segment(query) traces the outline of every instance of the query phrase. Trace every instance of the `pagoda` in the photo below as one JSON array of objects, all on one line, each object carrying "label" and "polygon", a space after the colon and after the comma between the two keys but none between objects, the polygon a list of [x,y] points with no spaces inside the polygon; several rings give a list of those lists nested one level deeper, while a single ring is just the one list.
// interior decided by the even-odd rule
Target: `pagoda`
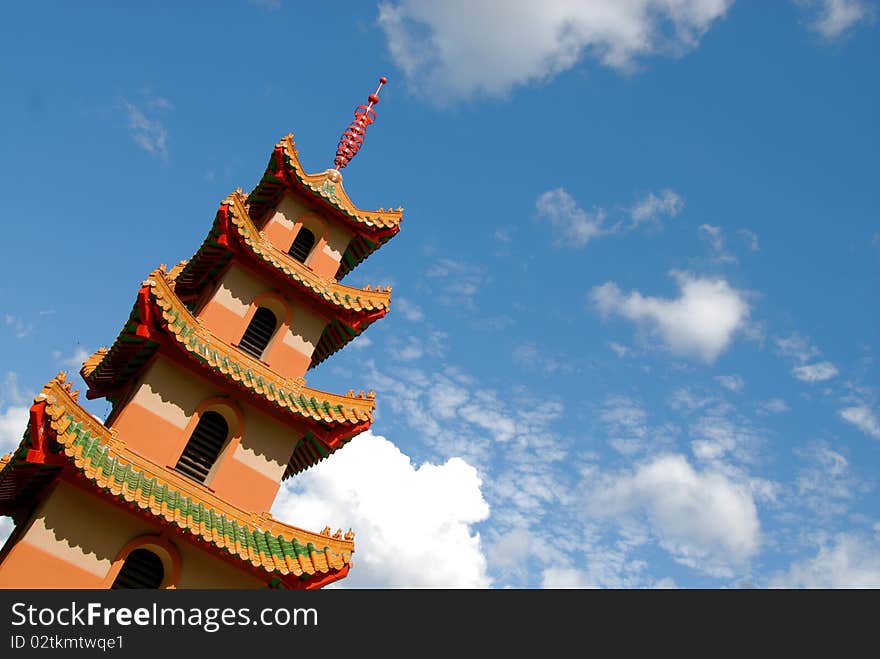
[{"label": "pagoda", "polygon": [[303,171],[291,134],[276,144],[263,177],[248,196],[236,190],[221,203],[207,237],[191,258],[169,269],[161,265],[143,281],[128,319],[113,344],[92,354],[81,367],[88,398],[105,397],[113,407],[103,423],[84,409],[64,372],[51,379],[36,397],[19,448],[0,458],[0,514],[12,516],[16,527],[0,553],[0,588],[319,588],[345,577],[351,568],[354,532],[307,531],[272,518],[269,512],[282,482],[337,452],[372,423],[375,394],[336,395],[307,387],[305,373],[346,345],[389,310],[391,288],[354,288],[339,281],[399,231],[403,209],[366,211],[356,208],[344,190],[341,171],[362,145],[366,129],[373,121],[383,79],[340,139],[334,168],[314,175]]}]

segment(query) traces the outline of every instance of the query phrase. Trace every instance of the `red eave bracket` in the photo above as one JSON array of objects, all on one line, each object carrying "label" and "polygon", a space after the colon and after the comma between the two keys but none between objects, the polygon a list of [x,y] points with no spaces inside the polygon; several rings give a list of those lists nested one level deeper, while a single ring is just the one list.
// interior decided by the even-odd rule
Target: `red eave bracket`
[{"label": "red eave bracket", "polygon": [[344,426],[322,433],[315,432],[315,436],[331,451],[335,451],[342,443],[367,430],[371,426],[371,421],[365,421],[352,426]]},{"label": "red eave bracket", "polygon": [[284,580],[290,589],[299,590],[317,590],[329,584],[344,578],[347,576],[350,570],[350,565],[348,563],[338,570],[331,571],[323,575],[317,574],[305,580]]}]

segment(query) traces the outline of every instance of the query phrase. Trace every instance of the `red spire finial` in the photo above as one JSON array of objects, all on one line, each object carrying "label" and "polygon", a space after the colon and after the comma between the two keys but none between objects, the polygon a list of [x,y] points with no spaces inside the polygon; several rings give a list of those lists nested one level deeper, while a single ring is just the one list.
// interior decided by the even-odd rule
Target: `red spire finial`
[{"label": "red spire finial", "polygon": [[379,91],[387,82],[387,78],[383,76],[379,80],[379,84],[375,92],[368,97],[369,105],[358,105],[355,111],[355,118],[342,135],[339,142],[335,159],[336,171],[344,168],[360,149],[363,144],[367,127],[375,121],[376,113],[373,106],[379,102]]}]

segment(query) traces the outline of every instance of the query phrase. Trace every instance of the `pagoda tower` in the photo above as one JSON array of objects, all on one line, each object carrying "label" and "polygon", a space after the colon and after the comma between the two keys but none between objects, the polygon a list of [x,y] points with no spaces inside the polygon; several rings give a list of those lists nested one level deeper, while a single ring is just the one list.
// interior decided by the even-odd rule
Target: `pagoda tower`
[{"label": "pagoda tower", "polygon": [[130,315],[114,343],[87,358],[81,371],[89,398],[105,397],[113,406],[103,424],[82,407],[64,372],[52,379],[35,398],[21,445],[0,459],[0,514],[12,515],[16,527],[0,553],[0,588],[320,588],[349,574],[355,535],[349,530],[310,532],[274,519],[269,512],[282,482],[330,456],[371,425],[375,394],[333,394],[307,387],[305,372],[345,346],[389,310],[391,288],[349,287],[339,280],[398,232],[403,209],[367,211],[357,208],[345,192],[340,171],[361,147],[366,129],[373,121],[383,79],[367,105],[361,105],[339,144],[334,168],[317,174],[305,174],[290,134],[275,146],[261,180],[249,195],[235,191],[221,203],[207,237],[192,257],[170,269],[160,265],[142,282]]}]

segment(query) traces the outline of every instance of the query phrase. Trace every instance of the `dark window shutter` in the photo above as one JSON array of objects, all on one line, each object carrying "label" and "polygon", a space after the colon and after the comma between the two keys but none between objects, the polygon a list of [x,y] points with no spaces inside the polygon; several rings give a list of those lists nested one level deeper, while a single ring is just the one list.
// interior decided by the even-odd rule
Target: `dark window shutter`
[{"label": "dark window shutter", "polygon": [[260,359],[274,332],[277,324],[277,320],[275,314],[270,310],[264,307],[260,307],[255,312],[242,338],[239,343],[239,348],[250,354],[258,359]]},{"label": "dark window shutter", "polygon": [[138,548],[129,553],[110,589],[158,589],[161,585],[164,578],[164,569],[161,559],[153,552],[142,548]]},{"label": "dark window shutter", "polygon": [[315,244],[315,235],[308,229],[302,227],[299,231],[290,248],[287,253],[298,261],[304,263]]},{"label": "dark window shutter", "polygon": [[175,470],[199,482],[204,482],[211,468],[216,461],[226,441],[228,433],[228,424],[222,415],[213,411],[208,411],[202,414],[176,466]]}]

